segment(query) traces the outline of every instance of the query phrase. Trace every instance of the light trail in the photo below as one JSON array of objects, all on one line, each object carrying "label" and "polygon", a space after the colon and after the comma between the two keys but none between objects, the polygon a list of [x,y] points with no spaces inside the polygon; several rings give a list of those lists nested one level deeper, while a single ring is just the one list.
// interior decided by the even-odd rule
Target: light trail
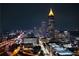
[{"label": "light trail", "polygon": [[40,44],[42,51],[43,49],[44,54],[47,55],[48,54],[49,55],[50,54],[48,50],[46,50],[48,49],[44,47],[42,42],[39,38],[39,46]]},{"label": "light trail", "polygon": [[17,49],[15,49],[11,55],[12,56],[16,55],[20,50],[20,47],[17,47]]}]

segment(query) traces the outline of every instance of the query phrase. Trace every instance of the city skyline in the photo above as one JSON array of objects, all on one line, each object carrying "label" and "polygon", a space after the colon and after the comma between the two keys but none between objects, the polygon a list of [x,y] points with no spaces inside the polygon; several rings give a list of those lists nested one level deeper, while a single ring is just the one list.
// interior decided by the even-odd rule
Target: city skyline
[{"label": "city skyline", "polygon": [[73,29],[78,28],[79,30],[78,26],[79,26],[78,22],[79,22],[78,18],[79,20],[78,14],[79,16],[79,12],[78,9],[79,11],[78,5],[79,7],[79,4],[0,4],[1,17],[0,15],[1,21],[0,19],[1,23],[1,25],[0,23],[2,31],[7,31],[8,29],[8,31],[20,29],[25,29],[23,30],[29,29],[33,29],[33,27],[39,27],[40,26],[42,21],[46,21],[47,23],[48,19],[48,13],[50,8],[52,8],[55,14],[55,20],[56,24],[55,24],[57,29],[63,30],[67,30],[72,28],[71,27],[75,28]]},{"label": "city skyline", "polygon": [[79,56],[79,15],[78,17],[79,13],[79,4],[11,4],[13,3],[9,4],[8,3],[6,4],[0,4],[0,9],[1,7],[0,12],[0,56]]}]

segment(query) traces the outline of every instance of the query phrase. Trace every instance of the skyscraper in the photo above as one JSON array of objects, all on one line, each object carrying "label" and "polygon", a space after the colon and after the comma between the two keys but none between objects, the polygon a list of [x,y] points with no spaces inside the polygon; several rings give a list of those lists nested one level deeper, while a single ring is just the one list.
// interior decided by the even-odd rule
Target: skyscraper
[{"label": "skyscraper", "polygon": [[44,21],[42,21],[41,26],[41,35],[44,37],[46,37],[47,27],[46,22]]},{"label": "skyscraper", "polygon": [[37,27],[34,27],[34,33],[35,37],[38,37],[38,31]]},{"label": "skyscraper", "polygon": [[55,39],[54,34],[55,27],[53,26],[55,25],[54,22],[55,24],[54,19],[54,14],[52,10],[52,9],[49,10],[48,19],[48,34],[49,32],[48,36],[52,39],[51,40]]}]

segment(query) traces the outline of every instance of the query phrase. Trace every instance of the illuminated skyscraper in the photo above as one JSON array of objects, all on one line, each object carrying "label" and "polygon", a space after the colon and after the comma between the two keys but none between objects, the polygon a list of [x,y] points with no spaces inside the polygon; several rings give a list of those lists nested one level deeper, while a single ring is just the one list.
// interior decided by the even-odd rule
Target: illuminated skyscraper
[{"label": "illuminated skyscraper", "polygon": [[48,32],[49,34],[48,35],[52,40],[55,39],[54,34],[54,29],[55,31],[54,24],[55,26],[54,22],[55,24],[54,19],[54,14],[52,10],[52,9],[49,10],[48,19],[49,19],[48,22]]}]

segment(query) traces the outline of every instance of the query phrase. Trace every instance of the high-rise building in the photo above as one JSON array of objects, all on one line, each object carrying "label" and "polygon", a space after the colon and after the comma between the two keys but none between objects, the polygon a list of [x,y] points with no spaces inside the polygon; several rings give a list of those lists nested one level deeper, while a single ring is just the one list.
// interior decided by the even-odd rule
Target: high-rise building
[{"label": "high-rise building", "polygon": [[68,41],[66,42],[70,41],[70,33],[68,31],[64,31],[65,39],[65,41]]},{"label": "high-rise building", "polygon": [[54,14],[52,10],[52,9],[49,10],[48,19],[49,19],[48,22],[48,32],[49,34],[48,35],[52,40],[56,38],[55,37],[54,33],[55,29],[54,24],[55,26],[54,22],[55,24],[54,19]]},{"label": "high-rise building", "polygon": [[41,30],[40,28],[41,32],[41,35],[44,37],[46,37],[47,27],[47,25],[45,21],[42,21],[41,26]]},{"label": "high-rise building", "polygon": [[36,37],[40,36],[38,35],[39,33],[39,29],[38,31],[37,27],[34,27],[33,33],[34,31],[34,36]]}]

